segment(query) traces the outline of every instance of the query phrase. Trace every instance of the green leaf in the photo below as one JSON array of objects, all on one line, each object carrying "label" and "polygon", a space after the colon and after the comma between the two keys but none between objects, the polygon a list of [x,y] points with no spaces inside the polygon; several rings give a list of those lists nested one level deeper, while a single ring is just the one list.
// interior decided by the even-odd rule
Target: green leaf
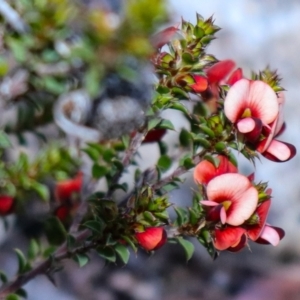
[{"label": "green leaf", "polygon": [[129,135],[123,135],[121,139],[122,139],[122,142],[126,150],[129,146],[130,140],[130,139]]},{"label": "green leaf", "polygon": [[70,249],[74,248],[76,244],[76,239],[73,235],[69,234],[68,233],[67,240],[67,248]]},{"label": "green leaf", "polygon": [[108,171],[107,167],[99,165],[100,164],[95,163],[92,168],[92,174],[93,178],[99,179],[104,176],[108,173]]},{"label": "green leaf", "polygon": [[171,130],[175,130],[174,126],[171,121],[167,120],[163,119],[165,120],[163,120],[158,124],[156,128],[167,129]]},{"label": "green leaf", "polygon": [[24,255],[20,249],[14,249],[15,253],[16,252],[18,259],[18,274],[21,274],[25,272],[30,268],[27,267],[29,267],[26,259]]},{"label": "green leaf", "polygon": [[10,38],[7,39],[7,43],[9,47],[9,49],[10,47],[15,58],[18,62],[24,62],[27,58],[27,50],[24,46],[21,40],[19,40],[10,37]]},{"label": "green leaf", "polygon": [[183,111],[183,113],[188,115],[189,113],[189,112],[185,105],[184,105],[178,101],[177,102],[171,103],[169,107],[169,108],[181,111],[182,113]]},{"label": "green leaf", "polygon": [[187,261],[190,260],[193,254],[195,249],[193,244],[190,242],[186,240],[181,237],[178,237],[177,239],[179,244],[183,247],[185,252]]},{"label": "green leaf", "polygon": [[83,226],[84,226],[90,229],[94,232],[98,234],[102,234],[103,231],[106,226],[104,222],[103,221],[99,219],[100,220],[91,220],[84,223]]},{"label": "green leaf", "polygon": [[116,254],[114,250],[110,247],[104,247],[106,248],[101,248],[97,249],[97,252],[101,257],[110,262],[116,262]]},{"label": "green leaf", "polygon": [[30,242],[28,250],[28,259],[30,260],[34,260],[40,252],[40,247],[38,243],[35,239],[31,239]]},{"label": "green leaf", "polygon": [[181,88],[177,87],[173,87],[172,89],[172,93],[173,93],[175,97],[177,97],[181,99],[189,99],[189,97],[188,93],[187,93]]},{"label": "green leaf", "polygon": [[199,126],[202,131],[203,132],[211,138],[215,138],[215,134],[214,131],[205,125],[202,124],[200,125]]},{"label": "green leaf", "polygon": [[39,195],[42,200],[47,201],[48,201],[50,196],[49,191],[47,186],[35,181],[32,181],[31,184],[32,189]]},{"label": "green leaf", "polygon": [[0,271],[0,279],[2,283],[6,283],[7,282],[7,278],[6,274],[2,271]]},{"label": "green leaf", "polygon": [[86,265],[89,261],[89,257],[87,255],[83,254],[76,254],[74,258],[74,261],[77,262],[80,268]]},{"label": "green leaf", "polygon": [[44,225],[45,232],[47,237],[50,244],[55,245],[59,245],[63,242],[64,242],[67,236],[67,234],[66,230],[64,226],[58,218],[54,216],[50,216],[46,221]]},{"label": "green leaf", "polygon": [[135,252],[137,252],[137,247],[136,247],[134,242],[132,241],[131,237],[125,236],[126,235],[121,235],[121,237],[124,241],[128,243],[134,251]]},{"label": "green leaf", "polygon": [[183,128],[180,133],[179,137],[180,145],[184,147],[189,147],[191,143],[191,136],[189,132],[184,128]]},{"label": "green leaf", "polygon": [[172,161],[170,157],[166,155],[162,155],[159,159],[157,163],[157,165],[161,170],[161,171],[165,172],[166,171],[171,167],[172,163]]},{"label": "green leaf", "polygon": [[7,296],[6,296],[5,300],[20,300],[19,296],[16,294],[11,294]]},{"label": "green leaf", "polygon": [[180,207],[174,207],[174,209],[177,215],[177,219],[176,219],[178,227],[179,226],[180,226],[187,222],[187,211]]},{"label": "green leaf", "polygon": [[0,148],[5,149],[11,147],[11,143],[9,138],[7,134],[5,132],[1,131],[0,134]]},{"label": "green leaf", "polygon": [[115,250],[119,257],[125,265],[126,264],[127,264],[129,260],[130,254],[130,253],[127,247],[121,244],[117,244],[115,248]]},{"label": "green leaf", "polygon": [[179,187],[177,183],[173,182],[171,182],[163,186],[163,190],[166,192],[169,192],[175,189],[179,189],[177,188]]},{"label": "green leaf", "polygon": [[156,127],[162,120],[159,118],[154,118],[156,119],[151,119],[148,123],[148,131],[149,131],[154,128],[156,128]]},{"label": "green leaf", "polygon": [[21,288],[17,290],[16,293],[17,295],[21,296],[21,297],[26,299],[27,297],[27,292],[22,288]]},{"label": "green leaf", "polygon": [[159,151],[160,149],[160,154],[163,155],[167,154],[168,150],[168,148],[167,143],[166,143],[162,141],[158,141]]},{"label": "green leaf", "polygon": [[43,257],[46,258],[50,257],[56,250],[56,247],[54,246],[50,246],[46,248],[43,253]]}]

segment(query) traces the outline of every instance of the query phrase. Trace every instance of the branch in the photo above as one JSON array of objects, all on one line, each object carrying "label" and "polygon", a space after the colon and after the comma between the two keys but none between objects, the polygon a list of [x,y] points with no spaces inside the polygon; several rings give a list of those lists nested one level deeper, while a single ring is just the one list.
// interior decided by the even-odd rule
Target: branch
[{"label": "branch", "polygon": [[[122,160],[122,164],[124,168],[125,169],[130,163],[133,156],[141,145],[145,135],[147,131],[145,130],[142,132],[136,132],[135,136],[131,139],[129,147],[128,147]],[[112,181],[110,186],[112,187],[116,184],[117,184],[121,176],[122,176],[123,170],[120,170],[113,176]],[[109,188],[108,192],[107,192],[105,197],[108,198],[112,197],[113,192],[113,188]]]},{"label": "branch", "polygon": [[[53,264],[61,261],[65,259],[73,257],[77,254],[81,253],[85,253],[94,248],[99,244],[99,241],[93,241],[88,244],[83,246],[78,247],[72,250],[68,250],[67,247],[62,246],[50,257],[37,265],[36,267],[25,273],[17,276],[14,280],[2,286],[0,290],[0,299],[4,300],[6,296],[13,293],[19,289],[24,285],[37,276],[43,274],[45,275],[51,271]],[[83,231],[77,235],[76,240],[78,242],[85,240],[90,233],[89,229]]]}]

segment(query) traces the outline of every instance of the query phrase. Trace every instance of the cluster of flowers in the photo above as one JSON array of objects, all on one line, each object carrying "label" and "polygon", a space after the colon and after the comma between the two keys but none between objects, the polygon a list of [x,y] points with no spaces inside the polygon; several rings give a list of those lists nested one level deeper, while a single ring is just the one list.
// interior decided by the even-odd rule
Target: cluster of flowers
[{"label": "cluster of flowers", "polygon": [[[219,164],[217,168],[211,162],[204,160],[197,165],[194,172],[195,182],[204,186],[206,197],[201,203],[205,212],[206,224],[211,234],[213,243],[217,250],[239,251],[247,244],[248,239],[258,243],[277,245],[284,235],[284,230],[268,225],[266,221],[271,202],[271,189],[261,190],[261,186],[253,183],[253,174],[247,177],[238,173],[238,169],[229,160],[226,156],[218,155]],[[294,157],[296,150],[293,145],[279,141],[275,139],[285,128],[284,124],[283,113],[284,96],[282,92],[277,94],[266,82],[259,80],[250,80],[243,78],[243,73],[241,69],[233,70],[235,63],[229,59],[217,63],[208,69],[205,76],[194,75],[195,82],[191,87],[197,93],[205,93],[209,90],[212,95],[218,97],[219,85],[223,83],[229,85],[229,90],[224,101],[224,112],[229,121],[233,124],[237,135],[241,136],[244,143],[270,160],[281,162],[286,161]]]},{"label": "cluster of flowers", "polygon": [[224,111],[226,116],[236,127],[237,131],[243,135],[245,142],[268,159],[278,162],[283,162],[292,158],[296,153],[295,147],[291,144],[279,141],[275,138],[283,132],[285,128],[283,113],[283,106],[285,101],[283,91],[277,94],[266,82],[259,80],[249,80],[243,77],[243,71],[239,68],[233,71],[235,64],[232,60],[224,60],[215,64],[206,71],[206,76],[194,75],[195,83],[190,86],[196,93],[203,94],[209,92],[216,97],[219,97],[219,84],[227,84],[230,88],[224,102]]},{"label": "cluster of flowers", "polygon": [[238,169],[229,160],[226,156],[218,155],[219,164],[216,168],[211,162],[204,160],[197,165],[194,172],[194,179],[198,184],[202,184],[205,188],[206,200],[201,201],[205,214],[207,227],[210,231],[213,243],[217,250],[221,250],[238,251],[244,247],[249,239],[258,243],[271,244],[276,246],[283,237],[285,232],[282,229],[268,225],[266,221],[271,202],[271,190],[261,191],[260,185],[256,185],[252,182],[254,175],[245,176],[238,173]]}]

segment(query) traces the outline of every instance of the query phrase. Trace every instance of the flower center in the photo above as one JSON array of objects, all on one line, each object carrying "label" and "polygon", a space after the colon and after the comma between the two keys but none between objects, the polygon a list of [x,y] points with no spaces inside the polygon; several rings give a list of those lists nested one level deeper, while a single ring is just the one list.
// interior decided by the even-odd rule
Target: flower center
[{"label": "flower center", "polygon": [[226,212],[228,210],[232,203],[230,200],[225,200],[227,201],[223,201],[222,204]]},{"label": "flower center", "polygon": [[242,118],[246,118],[251,117],[251,112],[250,108],[246,108],[243,113],[241,117]]}]

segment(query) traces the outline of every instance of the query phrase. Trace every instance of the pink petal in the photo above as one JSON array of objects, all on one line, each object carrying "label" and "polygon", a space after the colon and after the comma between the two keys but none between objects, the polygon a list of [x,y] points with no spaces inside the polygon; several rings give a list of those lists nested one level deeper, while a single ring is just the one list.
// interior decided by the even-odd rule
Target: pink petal
[{"label": "pink petal", "polygon": [[278,106],[277,95],[269,85],[261,81],[252,81],[245,79],[239,79],[230,89],[226,97],[224,104],[224,108],[225,114],[230,121],[234,123],[243,116],[242,115],[247,108],[251,110],[251,117],[257,118],[261,120],[263,124],[268,124],[274,121],[278,113],[279,108]]},{"label": "pink petal", "polygon": [[[294,157],[296,153],[296,149],[293,145],[276,140],[272,140],[269,146],[266,151],[262,153],[265,157],[271,160],[278,162],[284,162]],[[257,150],[259,151],[259,147]]]},{"label": "pink petal", "polygon": [[241,224],[251,216],[255,210],[257,205],[258,199],[258,192],[252,185],[248,178],[240,174],[229,173],[231,174],[224,174],[216,177],[209,182],[207,186],[207,196],[209,200],[221,203],[225,201],[231,201],[231,205],[227,211],[227,219],[226,223],[232,225],[237,226]]},{"label": "pink petal", "polygon": [[260,239],[256,242],[266,244],[270,244],[274,246],[277,246],[282,238],[284,237],[284,231],[280,228],[267,225],[266,224],[260,236]]},{"label": "pink petal", "polygon": [[235,65],[234,61],[230,60],[224,60],[215,64],[207,70],[207,76],[210,83],[215,83],[219,82],[225,78],[231,72]]},{"label": "pink petal", "polygon": [[240,241],[246,230],[240,227],[227,227],[223,229],[215,229],[214,245],[217,250],[225,250],[230,247],[237,245]]},{"label": "pink petal", "polygon": [[203,200],[199,202],[202,203],[200,204],[207,206],[216,206],[220,204],[218,203],[213,201],[207,200]]},{"label": "pink petal", "polygon": [[247,133],[252,131],[255,127],[255,122],[252,117],[251,119],[250,117],[248,118],[244,118],[239,120],[237,124],[237,126],[238,130],[242,133]]},{"label": "pink petal", "polygon": [[277,96],[273,89],[269,85],[262,81],[251,81],[250,86],[248,102],[250,108],[253,108],[253,117],[257,117],[257,118],[261,119],[264,124],[268,124],[274,121],[278,114],[279,108]]},{"label": "pink petal", "polygon": [[222,205],[220,212],[220,219],[222,224],[225,224],[226,222],[227,217],[226,212],[224,207]]}]

